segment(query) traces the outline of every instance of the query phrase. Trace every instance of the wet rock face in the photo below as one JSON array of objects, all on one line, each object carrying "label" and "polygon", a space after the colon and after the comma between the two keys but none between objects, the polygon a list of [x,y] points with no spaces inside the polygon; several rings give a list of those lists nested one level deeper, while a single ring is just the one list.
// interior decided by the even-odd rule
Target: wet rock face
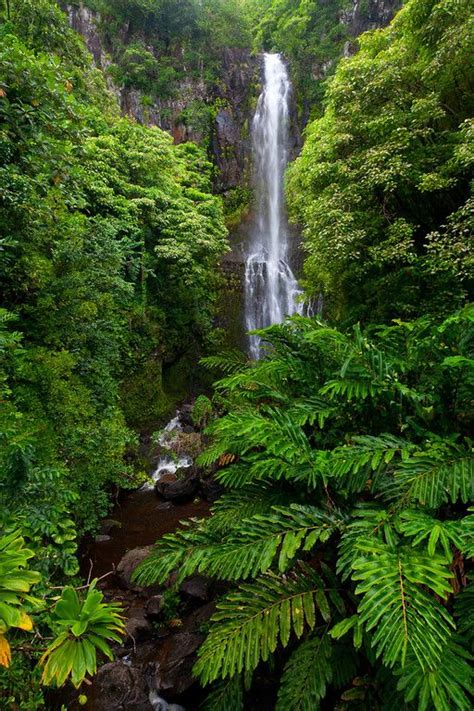
[{"label": "wet rock face", "polygon": [[156,483],[155,488],[156,493],[169,501],[178,501],[191,498],[197,492],[199,485],[199,475],[194,466],[189,468],[179,470],[175,473],[164,473]]},{"label": "wet rock face", "polygon": [[403,0],[365,0],[352,0],[352,2],[340,15],[341,21],[347,28],[348,32],[352,37],[356,37],[365,31],[386,26],[391,20],[402,5]]},{"label": "wet rock face", "polygon": [[183,632],[174,635],[165,640],[158,653],[156,660],[153,681],[157,691],[162,691],[173,697],[183,693],[192,686],[195,681],[192,671],[196,658],[196,651],[204,639],[204,635],[193,632]]},{"label": "wet rock face", "polygon": [[[191,141],[208,145],[220,173],[215,185],[218,190],[224,190],[241,184],[249,170],[250,147],[248,135],[248,121],[252,113],[252,105],[257,93],[259,78],[259,62],[248,49],[236,48],[226,48],[222,54],[219,76],[214,84],[206,83],[203,78],[187,76],[177,86],[172,98],[155,98],[151,104],[140,91],[132,87],[122,87],[115,85],[110,76],[106,74],[106,79],[109,89],[115,94],[123,114],[132,117],[140,123],[157,126],[171,133],[176,143]],[[112,62],[111,48],[105,46],[100,30],[100,14],[80,4],[64,4],[71,27],[82,35],[97,67],[106,71]],[[201,106],[201,119],[183,118],[188,107]],[[118,38],[124,45],[132,41],[128,25],[124,24]]]},{"label": "wet rock face", "polygon": [[141,670],[118,661],[103,665],[94,678],[93,689],[93,695],[94,711],[128,711],[132,709],[136,711],[151,711],[153,707],[149,699],[149,690],[144,676]]}]

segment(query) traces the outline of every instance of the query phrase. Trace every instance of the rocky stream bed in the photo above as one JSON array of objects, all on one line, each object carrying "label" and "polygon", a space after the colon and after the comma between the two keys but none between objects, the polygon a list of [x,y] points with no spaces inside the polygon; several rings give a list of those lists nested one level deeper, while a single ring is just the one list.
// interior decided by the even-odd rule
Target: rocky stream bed
[{"label": "rocky stream bed", "polygon": [[102,665],[90,686],[81,687],[80,693],[88,697],[84,707],[75,699],[60,699],[70,710],[84,708],[95,711],[192,711],[198,708],[203,696],[192,676],[192,668],[208,622],[215,608],[215,599],[219,593],[218,585],[203,576],[195,575],[183,582],[178,591],[173,591],[173,575],[163,587],[140,588],[131,578],[133,571],[149,552],[153,543],[162,536],[177,529],[183,520],[208,515],[212,501],[219,495],[219,486],[193,464],[193,456],[201,445],[201,435],[192,425],[190,405],[185,405],[167,425],[152,451],[152,472],[150,480],[140,489],[126,496],[114,509],[110,518],[103,521],[100,533],[83,551],[83,571],[86,578],[99,578],[98,586],[108,599],[122,603],[126,620],[126,634],[122,644],[114,647],[115,661]]}]

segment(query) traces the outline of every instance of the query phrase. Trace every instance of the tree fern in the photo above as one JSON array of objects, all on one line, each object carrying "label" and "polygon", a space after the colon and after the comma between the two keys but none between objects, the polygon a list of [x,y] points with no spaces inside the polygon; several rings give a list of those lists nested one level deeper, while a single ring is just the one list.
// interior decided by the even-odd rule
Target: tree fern
[{"label": "tree fern", "polygon": [[473,470],[472,447],[468,436],[470,397],[463,378],[472,354],[466,319],[459,315],[440,325],[427,320],[342,333],[315,321],[297,318],[264,332],[270,347],[263,359],[230,372],[219,382],[218,398],[224,414],[208,426],[210,445],[199,461],[217,467],[216,478],[228,488],[207,521],[196,522],[159,542],[138,573],[146,581],[163,581],[175,569],[179,580],[196,570],[228,583],[230,590],[219,603],[194,671],[203,683],[226,681],[215,689],[216,704],[232,704],[233,679],[272,656],[286,658],[277,708],[317,708],[329,686],[332,699],[361,708],[465,710],[469,685],[466,649],[455,636],[455,631],[472,643],[471,586],[467,586],[474,552],[474,519],[466,505],[472,493]]}]

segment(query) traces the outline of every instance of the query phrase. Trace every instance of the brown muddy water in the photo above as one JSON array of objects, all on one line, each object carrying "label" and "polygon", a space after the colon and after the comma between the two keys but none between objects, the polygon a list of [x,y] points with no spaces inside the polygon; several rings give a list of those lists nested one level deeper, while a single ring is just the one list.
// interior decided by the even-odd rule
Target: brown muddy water
[{"label": "brown muddy water", "polygon": [[146,546],[154,543],[165,534],[176,530],[179,526],[180,521],[192,518],[201,518],[208,515],[211,504],[200,499],[190,502],[175,504],[161,500],[152,490],[140,490],[127,495],[124,499],[110,514],[110,519],[119,523],[121,526],[114,526],[110,532],[111,540],[102,542],[93,542],[86,546],[83,554],[82,571],[85,577],[97,578],[112,572],[127,551],[137,547]]}]

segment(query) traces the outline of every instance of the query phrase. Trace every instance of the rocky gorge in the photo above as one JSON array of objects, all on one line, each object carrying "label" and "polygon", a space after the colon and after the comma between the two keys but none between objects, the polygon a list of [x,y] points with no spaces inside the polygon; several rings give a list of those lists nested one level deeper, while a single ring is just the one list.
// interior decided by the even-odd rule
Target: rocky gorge
[{"label": "rocky gorge", "polygon": [[[87,707],[93,711],[126,710],[149,711],[193,711],[201,702],[192,673],[197,649],[203,641],[207,623],[215,609],[215,599],[224,589],[205,576],[195,575],[177,587],[172,574],[164,587],[143,588],[132,580],[134,570],[150,552],[155,541],[180,526],[186,519],[207,516],[213,502],[221,491],[210,473],[195,466],[193,460],[202,447],[204,434],[192,419],[192,403],[183,405],[157,445],[150,445],[150,471],[153,483],[122,498],[94,541],[84,550],[83,569],[88,578],[97,577],[107,599],[123,603],[126,619],[126,637],[123,644],[114,648],[116,660],[102,666],[87,692]],[[101,15],[82,3],[66,6],[71,26],[83,36],[96,64],[105,74],[109,88],[116,96],[122,112],[140,123],[158,126],[171,134],[175,143],[193,141],[205,146],[215,168],[214,187],[234,210],[229,219],[231,251],[222,260],[223,287],[217,323],[227,332],[227,345],[242,345],[243,332],[242,315],[245,247],[252,210],[252,180],[250,124],[261,84],[262,58],[249,48],[225,47],[220,54],[217,76],[211,81],[205,78],[205,69],[178,80],[174,96],[149,98],[140,88],[118,83],[110,69],[114,62],[114,49],[103,34]],[[356,38],[362,31],[387,24],[400,4],[395,0],[371,0],[367,3],[352,0],[341,13],[340,19],[351,38],[344,43],[342,53],[347,57],[356,50]],[[297,155],[308,114],[296,94],[290,98],[291,157]],[[262,695],[249,702],[248,709],[274,709],[274,698],[267,684],[272,680],[261,680]],[[310,69],[314,78],[322,82],[331,70],[332,59],[317,61]],[[137,38],[126,23],[120,30],[120,39],[125,46]],[[185,462],[180,468],[168,464],[184,458]]]}]

